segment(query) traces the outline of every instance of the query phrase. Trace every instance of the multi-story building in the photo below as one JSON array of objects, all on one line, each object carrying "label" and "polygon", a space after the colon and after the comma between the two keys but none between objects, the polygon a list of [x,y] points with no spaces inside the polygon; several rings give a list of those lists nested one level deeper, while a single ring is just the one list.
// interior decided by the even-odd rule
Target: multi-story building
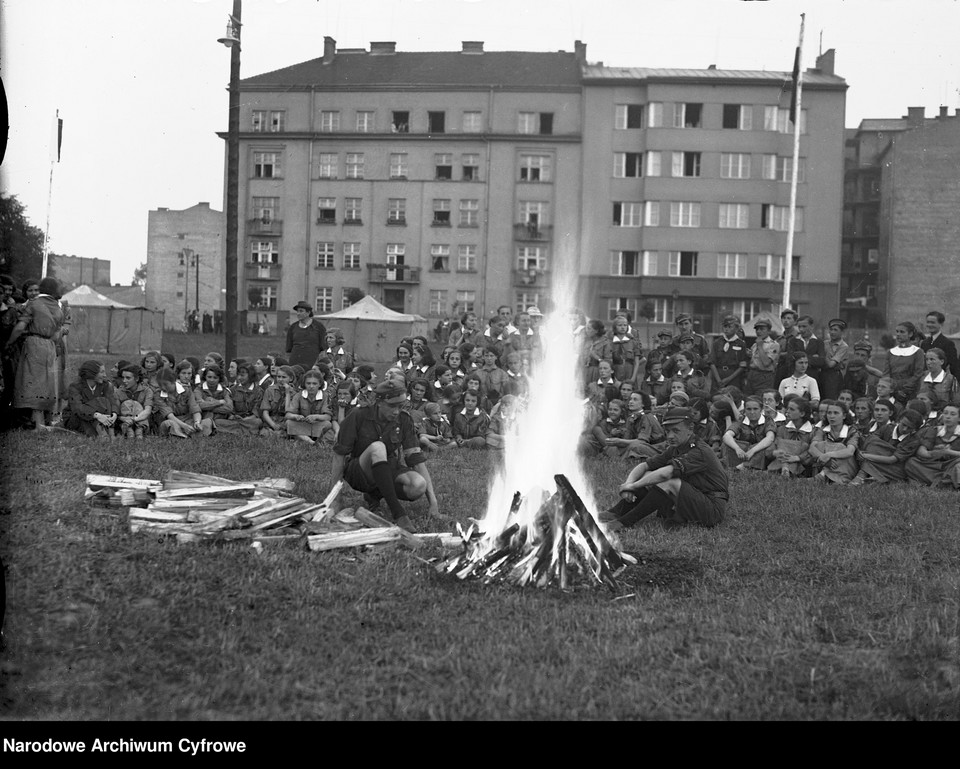
[{"label": "multi-story building", "polygon": [[460,52],[398,52],[393,42],[372,43],[370,49],[337,49],[334,39],[326,37],[323,57],[240,81],[240,301],[243,305],[251,287],[259,288],[269,310],[277,312],[276,327],[282,327],[296,301],[307,299],[321,314],[348,306],[353,289],[360,289],[395,310],[437,317],[473,310],[487,315],[503,304],[520,307],[545,300],[555,253],[574,252],[580,242],[581,110],[580,66],[585,60],[585,47],[578,43],[575,52],[485,52],[481,42],[465,42]]},{"label": "multi-story building", "polygon": [[92,257],[69,256],[49,254],[49,268],[52,274],[69,289],[75,288],[80,285],[101,286],[110,285],[111,261]]},{"label": "multi-story building", "polygon": [[960,165],[960,115],[949,116],[944,106],[935,118],[925,118],[923,107],[911,107],[903,118],[863,120],[857,129],[848,130],[845,175],[841,293],[843,300],[840,313],[850,324],[874,328],[888,328],[905,319],[920,324],[928,310],[940,310],[949,317],[945,327],[948,334],[960,330],[960,312],[954,300],[960,290],[960,253],[956,247],[960,236],[960,186],[956,170]]},{"label": "multi-story building", "polygon": [[[588,314],[608,320],[621,308],[661,324],[672,324],[678,312],[691,313],[700,333],[719,332],[722,315],[733,312],[746,322],[762,311],[778,311],[782,302],[794,133],[789,117],[790,72],[620,68],[588,65],[583,68],[584,127],[581,268],[581,301]],[[845,81],[833,73],[833,50],[819,57],[815,68],[804,72],[796,218],[791,285],[791,306],[824,322],[837,312],[843,178]]]},{"label": "multi-story building", "polygon": [[147,275],[145,289],[145,300],[147,308],[165,310],[165,322],[169,328],[180,328],[184,319],[191,311],[214,314],[224,308],[223,283],[223,234],[225,226],[223,212],[211,209],[209,202],[201,202],[187,209],[175,210],[160,208],[148,212]]}]

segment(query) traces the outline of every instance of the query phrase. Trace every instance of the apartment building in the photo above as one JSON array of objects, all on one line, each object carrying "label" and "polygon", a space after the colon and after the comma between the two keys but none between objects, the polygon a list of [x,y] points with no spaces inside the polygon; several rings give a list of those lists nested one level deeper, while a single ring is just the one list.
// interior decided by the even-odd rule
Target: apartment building
[{"label": "apartment building", "polygon": [[[585,65],[582,78],[584,108],[582,217],[580,255],[580,301],[587,314],[609,320],[621,308],[660,324],[672,324],[677,313],[691,313],[701,334],[720,331],[720,318],[731,312],[747,323],[761,311],[779,312],[783,292],[794,131],[789,118],[790,72],[622,68]],[[824,322],[838,312],[844,144],[845,81],[834,74],[834,51],[821,55],[803,78],[798,190],[791,284],[791,306]]]},{"label": "apartment building", "polygon": [[337,49],[335,40],[325,37],[323,57],[240,81],[240,302],[243,309],[251,287],[258,289],[273,328],[282,328],[296,302],[306,298],[320,314],[346,307],[358,288],[392,309],[436,318],[471,310],[487,315],[503,304],[520,307],[546,300],[555,253],[574,253],[580,242],[582,104],[580,80],[586,47],[578,42],[574,52],[486,52],[482,42],[467,42],[456,52],[401,52],[393,42],[375,42],[367,49]]}]

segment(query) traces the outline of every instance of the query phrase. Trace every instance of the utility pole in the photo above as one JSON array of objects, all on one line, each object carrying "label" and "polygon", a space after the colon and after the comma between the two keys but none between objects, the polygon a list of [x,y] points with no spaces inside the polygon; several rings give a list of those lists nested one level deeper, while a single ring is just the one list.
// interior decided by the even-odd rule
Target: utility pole
[{"label": "utility pole", "polygon": [[233,0],[233,10],[225,37],[217,40],[230,48],[231,57],[229,91],[229,111],[227,149],[226,249],[225,260],[226,297],[225,320],[225,360],[229,362],[237,357],[238,311],[238,285],[239,173],[239,95],[240,61],[241,0]]},{"label": "utility pole", "polygon": [[199,316],[200,303],[199,302],[199,280],[200,258],[200,254],[198,253],[193,255],[196,268],[195,298],[195,308]]}]

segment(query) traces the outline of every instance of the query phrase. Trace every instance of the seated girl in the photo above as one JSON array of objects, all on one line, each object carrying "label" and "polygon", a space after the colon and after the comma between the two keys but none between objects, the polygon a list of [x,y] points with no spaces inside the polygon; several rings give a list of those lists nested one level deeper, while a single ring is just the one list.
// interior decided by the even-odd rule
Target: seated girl
[{"label": "seated girl", "polygon": [[324,412],[325,402],[322,391],[323,375],[319,370],[313,369],[305,373],[303,380],[304,389],[291,397],[288,404],[286,427],[288,434],[297,440],[313,444],[328,431],[333,429],[330,414]]},{"label": "seated girl", "polygon": [[809,449],[814,432],[811,420],[812,412],[811,402],[805,398],[795,395],[787,400],[785,420],[777,424],[774,443],[767,451],[770,461],[766,469],[771,472],[778,472],[781,476],[794,477],[804,475],[809,469],[812,460]]},{"label": "seated girl", "polygon": [[613,376],[613,366],[611,362],[606,360],[601,360],[597,365],[598,375],[596,379],[587,384],[586,395],[590,397],[596,394],[602,397],[605,402],[618,398],[619,394],[620,382]]},{"label": "seated girl", "polygon": [[833,482],[839,484],[848,484],[855,476],[859,468],[856,456],[859,445],[859,432],[850,424],[849,409],[836,401],[828,399],[821,401],[821,407],[826,401],[825,425],[816,429],[810,445],[810,451],[815,478],[822,482]]},{"label": "seated girl", "polygon": [[178,379],[172,368],[163,368],[157,376],[158,388],[154,393],[153,414],[154,423],[158,432],[162,436],[173,435],[180,438],[193,438],[205,436],[200,427],[201,419],[201,412],[192,388],[184,385]]},{"label": "seated girl", "polygon": [[458,349],[453,349],[447,354],[446,362],[452,373],[452,383],[462,386],[463,380],[467,373],[463,365],[463,353]]},{"label": "seated girl", "polygon": [[253,379],[254,374],[252,364],[238,364],[235,384],[228,388],[232,405],[232,413],[214,417],[215,431],[228,434],[258,435],[263,424],[260,416],[262,396],[262,392]]},{"label": "seated girl", "polygon": [[777,390],[771,389],[764,389],[759,394],[763,409],[763,413],[766,418],[776,424],[778,424],[786,420],[785,411],[782,398]]},{"label": "seated girl", "polygon": [[625,440],[616,439],[612,443],[620,448],[620,456],[631,459],[640,459],[654,457],[663,451],[666,433],[659,420],[651,410],[651,399],[641,391],[633,392],[627,402],[627,434]]},{"label": "seated girl", "polygon": [[528,398],[530,386],[529,377],[524,369],[522,353],[515,351],[510,351],[505,356],[505,369],[506,377],[504,381],[502,395],[513,395],[524,401]]},{"label": "seated girl", "polygon": [[142,439],[150,427],[154,394],[152,389],[142,382],[142,372],[139,366],[135,364],[128,364],[120,369],[121,388],[117,391],[117,396],[120,403],[120,410],[117,425],[124,438],[131,438]]},{"label": "seated girl", "polygon": [[581,441],[581,450],[588,455],[595,455],[600,454],[613,458],[619,458],[623,446],[628,444],[629,427],[624,415],[624,404],[617,397],[607,402],[606,415],[601,417],[589,433],[584,435]]},{"label": "seated girl", "polygon": [[434,371],[435,378],[432,389],[432,395],[427,399],[435,402],[439,400],[443,388],[448,385],[454,383],[454,377],[453,372],[447,364],[443,363],[438,363]]},{"label": "seated girl", "polygon": [[119,402],[113,386],[107,379],[106,367],[98,361],[88,360],[79,367],[78,377],[67,389],[67,408],[63,415],[63,427],[89,437],[95,437],[105,440],[111,440],[114,436],[114,428],[119,412]]},{"label": "seated girl", "polygon": [[452,425],[452,435],[458,447],[463,448],[484,449],[486,445],[486,434],[490,419],[487,413],[479,407],[479,393],[473,390],[467,390],[463,395],[463,408],[455,413]]},{"label": "seated girl", "polygon": [[874,448],[875,443],[865,444],[858,451],[857,458],[860,462],[859,471],[849,484],[856,486],[862,485],[868,481],[883,483],[906,480],[905,463],[916,454],[921,442],[920,429],[923,423],[923,415],[911,409],[904,409],[889,441],[889,450],[878,450]]},{"label": "seated girl", "polygon": [[488,414],[494,405],[489,398],[482,394],[483,381],[481,376],[475,372],[468,374],[464,381],[465,389],[462,395],[464,395],[468,392],[472,392],[477,395],[478,403],[478,407],[483,411]]},{"label": "seated girl", "polygon": [[443,410],[440,403],[427,403],[425,409],[425,417],[422,423],[419,435],[419,442],[424,451],[430,452],[456,446],[452,436],[452,430],[449,420]]},{"label": "seated girl", "polygon": [[853,406],[854,421],[853,425],[863,436],[868,433],[874,425],[874,415],[873,402],[870,398],[864,397],[860,397],[855,400]]},{"label": "seated girl", "polygon": [[408,397],[401,409],[410,413],[417,412],[419,414],[414,416],[415,423],[418,419],[422,419],[422,414],[425,406],[430,400],[427,393],[432,389],[429,382],[424,379],[419,378],[411,380],[407,387]]},{"label": "seated girl", "polygon": [[201,421],[200,426],[204,436],[211,436],[215,430],[215,420],[219,418],[227,419],[233,412],[233,404],[230,390],[222,384],[222,371],[218,365],[211,363],[205,369],[203,375],[203,382],[195,389],[194,393],[201,412]]},{"label": "seated girl", "polygon": [[941,413],[941,426],[927,426],[922,432],[920,445],[917,450],[916,455],[907,461],[905,467],[907,477],[913,481],[934,487],[945,486],[960,490],[960,405],[949,403],[943,406]]},{"label": "seated girl", "polygon": [[748,396],[744,402],[744,416],[740,421],[733,425],[724,433],[722,441],[724,445],[723,458],[730,469],[741,471],[747,469],[764,470],[766,458],[764,451],[775,443],[776,427],[774,423],[763,415],[763,405],[758,396]]},{"label": "seated girl", "polygon": [[273,376],[275,381],[265,391],[261,400],[261,417],[263,425],[260,431],[261,436],[287,438],[286,421],[289,400],[297,391],[293,384],[294,371],[288,366],[283,365],[275,369]]},{"label": "seated girl", "polygon": [[925,354],[927,373],[921,378],[920,391],[935,391],[941,404],[956,399],[957,391],[957,382],[949,370],[945,368],[945,355],[942,349],[932,346]]},{"label": "seated girl", "polygon": [[698,420],[694,425],[694,433],[695,437],[710,446],[718,457],[721,455],[722,435],[715,420],[711,416],[711,405],[707,400],[699,398],[691,401],[690,408],[698,416]]},{"label": "seated girl", "polygon": [[355,397],[355,389],[353,383],[347,379],[337,385],[333,399],[327,402],[325,410],[330,416],[332,428],[324,435],[324,440],[335,443],[338,435],[341,423],[356,408]]},{"label": "seated girl", "polygon": [[498,450],[504,449],[507,435],[517,435],[520,406],[520,399],[511,393],[503,396],[493,410],[487,430],[486,437],[486,444],[488,448]]}]

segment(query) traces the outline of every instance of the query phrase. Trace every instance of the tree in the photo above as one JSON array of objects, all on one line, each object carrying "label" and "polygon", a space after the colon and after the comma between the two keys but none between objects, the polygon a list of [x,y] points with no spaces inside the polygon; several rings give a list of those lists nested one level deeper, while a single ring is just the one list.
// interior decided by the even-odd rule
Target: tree
[{"label": "tree", "polygon": [[143,262],[134,270],[133,277],[131,284],[133,286],[138,286],[142,288],[145,288],[147,277],[147,262]]},{"label": "tree", "polygon": [[17,285],[27,280],[41,277],[43,254],[44,233],[41,229],[30,224],[26,216],[26,209],[15,196],[0,195],[0,271],[9,274]]},{"label": "tree", "polygon": [[361,300],[365,295],[365,294],[361,289],[357,288],[351,288],[346,291],[346,296],[347,300],[351,305],[355,304]]}]

